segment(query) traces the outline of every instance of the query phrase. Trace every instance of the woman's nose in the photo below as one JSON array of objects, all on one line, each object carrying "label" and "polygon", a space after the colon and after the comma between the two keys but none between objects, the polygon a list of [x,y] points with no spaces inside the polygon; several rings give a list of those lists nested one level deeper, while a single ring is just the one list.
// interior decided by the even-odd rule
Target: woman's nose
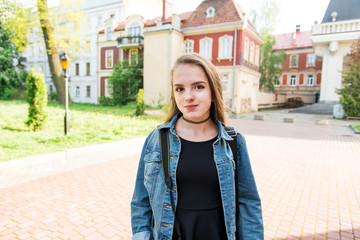
[{"label": "woman's nose", "polygon": [[192,92],[193,91],[187,91],[186,93],[185,100],[188,102],[190,102],[194,100],[194,96]]}]

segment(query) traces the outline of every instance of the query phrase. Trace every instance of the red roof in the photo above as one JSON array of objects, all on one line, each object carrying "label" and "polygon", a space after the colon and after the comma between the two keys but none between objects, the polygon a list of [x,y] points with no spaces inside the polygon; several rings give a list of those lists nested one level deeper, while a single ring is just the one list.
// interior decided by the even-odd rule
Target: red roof
[{"label": "red roof", "polygon": [[305,48],[312,47],[312,42],[311,38],[312,36],[312,32],[310,31],[302,31],[304,32],[297,31],[299,32],[275,35],[275,43],[273,47],[274,50],[284,50],[301,48]]},{"label": "red roof", "polygon": [[[234,22],[243,20],[244,16],[242,11],[240,7],[235,0],[204,0],[197,8],[189,18],[182,26],[182,28],[201,26],[215,24],[219,24],[229,22]],[[215,16],[206,18],[206,11],[209,7],[213,7],[215,10]]]}]

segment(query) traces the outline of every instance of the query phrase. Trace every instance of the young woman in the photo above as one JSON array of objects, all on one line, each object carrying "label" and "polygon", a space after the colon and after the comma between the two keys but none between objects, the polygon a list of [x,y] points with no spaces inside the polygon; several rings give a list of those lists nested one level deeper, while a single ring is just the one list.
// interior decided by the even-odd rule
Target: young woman
[{"label": "young woman", "polygon": [[[139,164],[135,188],[131,204],[131,213],[133,240],[157,239],[164,240],[177,239],[188,240],[227,240],[244,239],[255,240],[264,238],[261,205],[250,163],[244,136],[237,132],[237,165],[234,164],[234,158],[229,142],[233,140],[224,129],[225,117],[221,81],[214,67],[210,61],[198,54],[189,54],[181,57],[177,60],[171,72],[171,88],[170,110],[165,123],[150,133],[144,144]],[[170,153],[169,168],[172,184],[172,190],[168,189],[165,183],[161,160],[159,129],[168,128],[169,148]],[[238,202],[239,213],[237,218],[235,203]],[[235,184],[235,170],[238,175],[238,184]],[[170,193],[176,208],[172,209]],[[237,185],[237,194],[234,192]]]}]

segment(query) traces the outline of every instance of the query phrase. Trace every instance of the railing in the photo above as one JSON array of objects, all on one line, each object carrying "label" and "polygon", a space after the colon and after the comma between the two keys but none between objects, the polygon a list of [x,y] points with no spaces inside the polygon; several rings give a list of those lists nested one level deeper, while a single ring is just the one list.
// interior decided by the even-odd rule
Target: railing
[{"label": "railing", "polygon": [[135,46],[143,46],[144,42],[144,38],[141,36],[124,36],[126,37],[121,37],[117,39],[118,41],[118,47]]},{"label": "railing", "polygon": [[313,35],[329,34],[334,33],[342,33],[347,32],[360,31],[360,20],[355,20],[343,21],[318,24],[313,26],[313,32],[312,30]]}]

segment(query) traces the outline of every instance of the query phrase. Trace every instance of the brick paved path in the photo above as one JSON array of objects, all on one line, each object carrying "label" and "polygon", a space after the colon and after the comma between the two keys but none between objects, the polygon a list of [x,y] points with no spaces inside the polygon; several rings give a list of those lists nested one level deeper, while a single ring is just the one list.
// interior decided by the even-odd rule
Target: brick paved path
[{"label": "brick paved path", "polygon": [[[230,120],[228,125],[233,125],[246,136],[249,152],[262,201],[266,239],[360,239],[360,137],[355,135],[347,128],[341,127],[242,120]],[[139,154],[91,165],[11,186],[0,188],[0,239],[131,239],[129,209]]]}]

